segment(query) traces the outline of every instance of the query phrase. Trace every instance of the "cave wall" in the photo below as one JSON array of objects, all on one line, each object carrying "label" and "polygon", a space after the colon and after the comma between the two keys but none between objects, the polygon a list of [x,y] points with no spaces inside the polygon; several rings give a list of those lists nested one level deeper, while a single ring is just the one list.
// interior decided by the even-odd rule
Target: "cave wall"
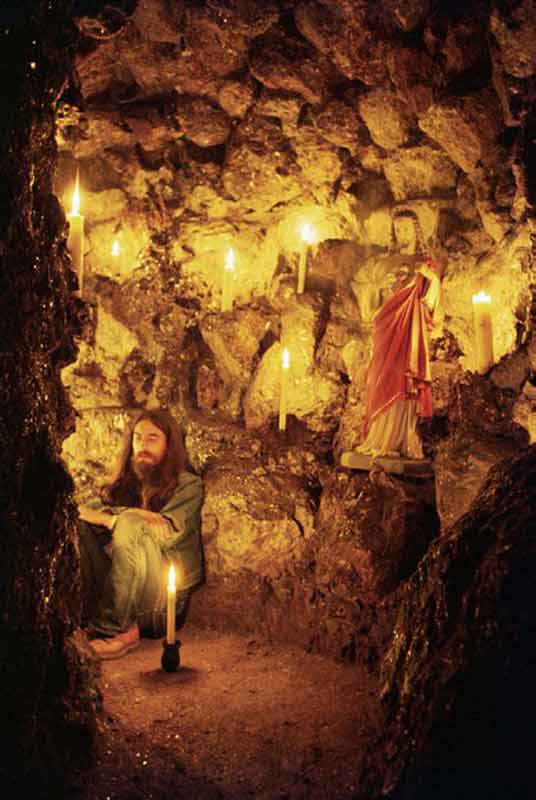
[{"label": "cave wall", "polygon": [[[360,443],[365,372],[370,354],[369,298],[388,284],[394,212],[407,208],[417,214],[427,247],[443,273],[444,327],[431,346],[435,416],[424,443],[435,463],[440,521],[444,532],[471,504],[489,468],[535,436],[531,401],[525,383],[532,364],[532,207],[529,178],[536,21],[533,3],[360,2],[305,0],[204,2],[141,0],[112,4],[79,2],[76,23],[81,34],[73,78],[57,109],[59,160],[55,189],[68,211],[76,164],[80,171],[87,240],[83,297],[89,307],[77,362],[62,373],[77,413],[76,432],[65,444],[64,454],[81,499],[92,494],[110,469],[125,422],[135,407],[167,405],[184,424],[192,464],[205,478],[207,493],[203,521],[208,583],[193,604],[199,619],[268,633],[341,655],[367,651],[373,630],[386,637],[397,589],[438,531],[430,485],[417,486],[416,511],[408,521],[403,511],[416,486],[399,478],[357,477],[338,467],[340,454]],[[495,368],[477,380],[470,296],[481,288],[493,296]],[[292,359],[287,432],[277,432],[281,344],[289,346]],[[300,224],[306,221],[314,227],[306,294],[295,294]],[[481,397],[480,412],[455,440],[447,432],[465,391]],[[221,312],[223,266],[229,246],[236,255],[233,311]],[[389,552],[392,519],[377,513],[387,503],[412,547]],[[353,495],[366,499],[363,519],[350,501]],[[251,597],[250,610],[244,610],[242,596]]]},{"label": "cave wall", "polygon": [[61,460],[62,441],[74,426],[73,410],[61,380],[61,369],[76,358],[74,335],[81,330],[81,305],[73,293],[75,283],[65,245],[65,219],[52,186],[57,157],[55,138],[55,104],[64,87],[72,58],[77,31],[67,20],[67,3],[31,3],[0,8],[0,64],[5,78],[0,113],[0,332],[2,413],[0,427],[2,454],[0,470],[2,553],[0,568],[0,739],[0,779],[4,797],[27,793],[34,798],[60,796],[64,771],[89,752],[95,731],[95,714],[98,702],[93,665],[80,634],[74,633],[78,618],[78,564],[74,534],[76,516],[72,499],[73,483]]}]

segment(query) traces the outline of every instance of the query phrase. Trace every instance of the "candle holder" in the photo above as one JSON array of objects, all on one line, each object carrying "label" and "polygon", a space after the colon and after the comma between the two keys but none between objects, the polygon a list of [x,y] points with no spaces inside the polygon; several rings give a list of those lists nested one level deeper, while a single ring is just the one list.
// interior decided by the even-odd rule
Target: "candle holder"
[{"label": "candle holder", "polygon": [[178,671],[180,664],[180,656],[179,649],[182,643],[178,640],[175,640],[171,645],[165,638],[162,643],[163,647],[163,651],[161,661],[161,665],[163,670],[170,673]]}]

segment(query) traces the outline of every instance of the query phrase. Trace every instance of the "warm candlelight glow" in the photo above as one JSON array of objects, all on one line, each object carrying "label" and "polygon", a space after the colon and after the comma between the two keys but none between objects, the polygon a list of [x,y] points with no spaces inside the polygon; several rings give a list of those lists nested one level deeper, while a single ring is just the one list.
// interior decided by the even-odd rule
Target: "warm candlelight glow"
[{"label": "warm candlelight glow", "polygon": [[72,202],[71,215],[78,215],[80,211],[80,201],[79,178],[79,170],[77,169],[74,189],[72,198]]},{"label": "warm candlelight glow", "polygon": [[111,251],[112,252],[112,256],[117,257],[119,256],[120,252],[120,246],[118,240],[114,240]]},{"label": "warm candlelight glow", "polygon": [[491,309],[492,308],[491,297],[482,290],[472,296],[474,330],[475,340],[475,350],[474,365],[477,372],[482,373],[487,372],[494,362],[493,341],[493,323]]},{"label": "warm candlelight glow", "polygon": [[229,248],[226,255],[225,268],[227,270],[235,270],[235,259],[234,250],[231,248]]},{"label": "warm candlelight glow", "polygon": [[472,296],[472,300],[473,304],[479,304],[484,303],[491,304],[491,297],[482,290]]},{"label": "warm candlelight glow", "polygon": [[286,429],[287,402],[288,386],[288,379],[290,364],[290,354],[288,348],[285,347],[282,352],[281,364],[280,385],[279,412],[279,430],[282,431]]},{"label": "warm candlelight glow", "polygon": [[233,304],[233,288],[232,284],[234,276],[235,266],[235,256],[233,248],[229,248],[227,251],[224,265],[223,284],[222,292],[221,309],[223,311],[231,311]]},{"label": "warm candlelight glow", "polygon": [[301,225],[301,236],[304,242],[308,245],[312,245],[314,242],[314,237],[313,230],[310,224],[305,223]]},{"label": "warm candlelight glow", "polygon": [[168,576],[168,592],[176,592],[176,581],[175,568],[172,564],[169,569]]},{"label": "warm candlelight glow", "polygon": [[174,644],[176,632],[176,594],[175,571],[175,567],[171,564],[168,574],[167,597],[166,633],[166,642],[169,644]]},{"label": "warm candlelight glow", "polygon": [[84,270],[84,218],[80,213],[80,201],[79,172],[77,168],[74,191],[72,198],[72,211],[67,216],[69,223],[69,233],[67,245],[71,256],[73,267],[78,276],[79,292],[81,298],[83,294]]},{"label": "warm candlelight glow", "polygon": [[309,246],[313,244],[314,240],[314,234],[311,225],[307,223],[303,223],[300,230],[303,244],[300,251],[298,267],[298,274],[297,293],[300,294],[304,292],[305,288],[307,263]]}]

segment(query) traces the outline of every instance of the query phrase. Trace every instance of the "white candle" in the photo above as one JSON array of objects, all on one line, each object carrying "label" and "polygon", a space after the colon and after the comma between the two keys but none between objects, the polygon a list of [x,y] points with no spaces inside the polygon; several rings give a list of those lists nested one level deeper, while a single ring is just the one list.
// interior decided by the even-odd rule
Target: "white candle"
[{"label": "white candle", "polygon": [[481,290],[480,292],[472,296],[475,342],[475,363],[476,371],[480,373],[486,372],[494,362],[493,345],[493,329],[491,309],[491,297]]},{"label": "white candle", "polygon": [[287,402],[288,386],[288,379],[290,364],[290,354],[286,346],[283,350],[282,356],[280,378],[279,420],[279,430],[282,431],[286,429]]},{"label": "white candle", "polygon": [[301,226],[301,236],[303,241],[303,245],[300,252],[298,271],[298,278],[297,293],[303,293],[305,289],[306,273],[308,251],[309,245],[313,244],[313,233],[310,225],[306,223]]},{"label": "white candle", "polygon": [[167,590],[167,595],[166,642],[169,644],[175,644],[176,628],[176,596],[175,573],[175,569],[173,565],[169,567]]},{"label": "white candle", "polygon": [[235,265],[235,258],[233,249],[229,248],[227,252],[224,268],[223,283],[221,307],[221,311],[228,311],[232,310],[233,302],[233,288],[232,284],[234,275]]},{"label": "white candle", "polygon": [[118,257],[120,254],[120,246],[118,240],[114,240],[112,244],[111,252],[113,257]]},{"label": "white candle", "polygon": [[71,213],[66,216],[69,222],[69,233],[67,245],[71,255],[73,267],[77,274],[79,286],[79,294],[82,298],[83,291],[84,269],[83,255],[84,245],[84,217],[79,213],[80,207],[79,174],[77,169],[75,185],[73,193]]}]

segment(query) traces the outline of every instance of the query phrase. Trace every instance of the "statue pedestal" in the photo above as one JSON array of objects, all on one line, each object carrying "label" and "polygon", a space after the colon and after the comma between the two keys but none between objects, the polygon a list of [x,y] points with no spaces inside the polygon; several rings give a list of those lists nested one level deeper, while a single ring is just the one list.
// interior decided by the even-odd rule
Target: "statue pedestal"
[{"label": "statue pedestal", "polygon": [[434,476],[432,462],[425,459],[417,459],[386,457],[375,457],[354,451],[348,451],[341,454],[341,466],[356,470],[369,471],[376,465],[381,466],[388,473],[400,475],[404,475],[408,477],[429,478]]}]

